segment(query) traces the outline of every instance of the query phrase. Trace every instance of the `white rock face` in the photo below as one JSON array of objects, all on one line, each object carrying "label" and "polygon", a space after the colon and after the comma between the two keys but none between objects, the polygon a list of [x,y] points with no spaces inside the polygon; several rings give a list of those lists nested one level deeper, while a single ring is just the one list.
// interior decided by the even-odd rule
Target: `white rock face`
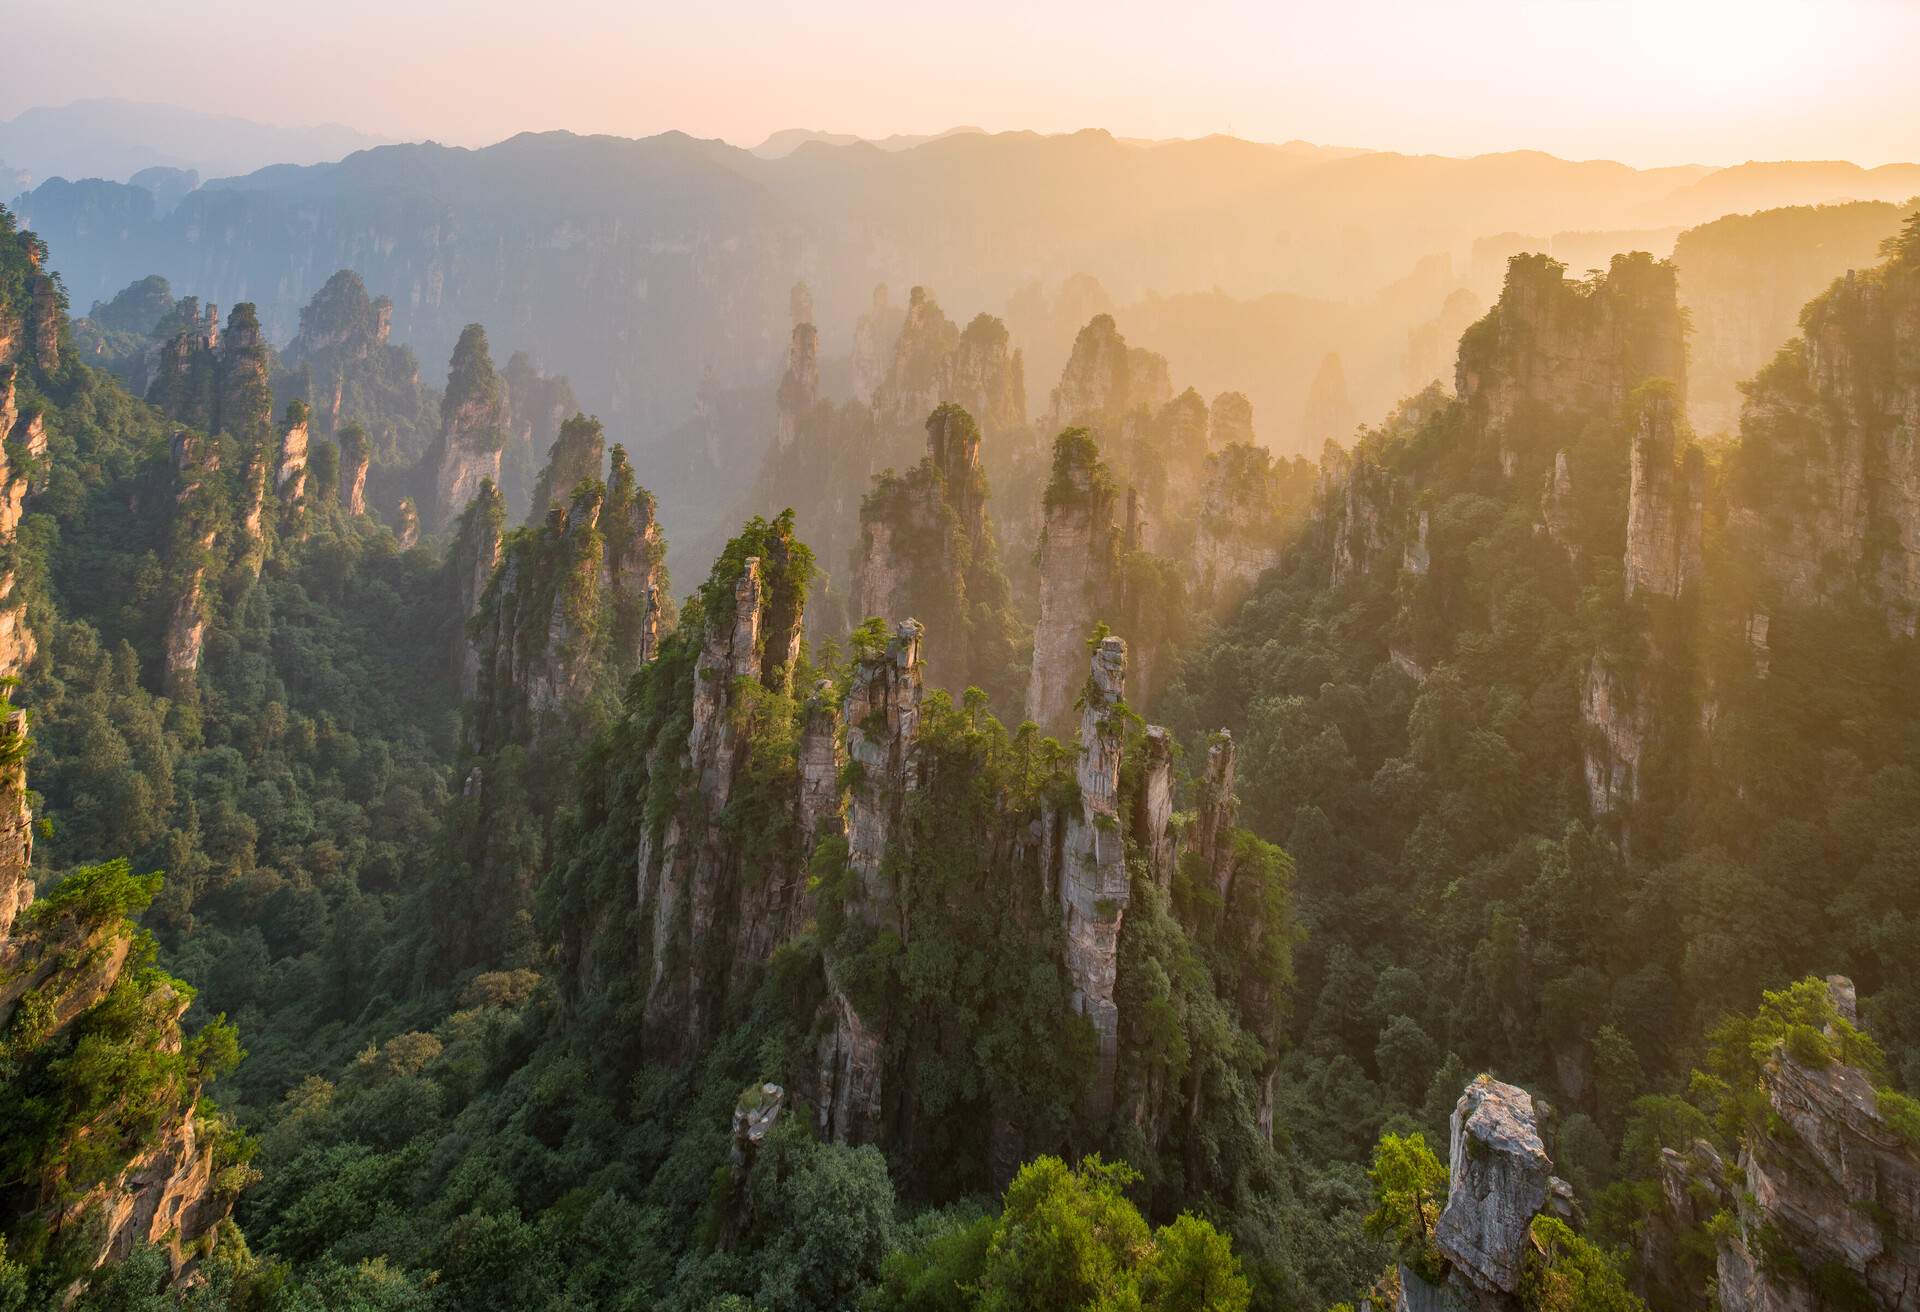
[{"label": "white rock face", "polygon": [[1128,649],[1122,638],[1106,637],[1094,654],[1081,725],[1078,780],[1081,797],[1078,813],[1070,813],[1065,834],[1059,891],[1066,941],[1066,963],[1073,989],[1072,1005],[1095,1026],[1099,1068],[1086,1102],[1096,1119],[1111,1109],[1118,1034],[1118,1008],[1114,996],[1119,935],[1130,892],[1117,805],[1124,727],[1113,711],[1123,697]]},{"label": "white rock face", "polygon": [[1452,1115],[1450,1126],[1450,1180],[1448,1201],[1437,1226],[1436,1239],[1445,1257],[1475,1285],[1511,1293],[1517,1289],[1526,1253],[1531,1222],[1548,1202],[1552,1165],[1539,1135],[1533,1098],[1524,1090],[1482,1075],[1466,1088]]}]

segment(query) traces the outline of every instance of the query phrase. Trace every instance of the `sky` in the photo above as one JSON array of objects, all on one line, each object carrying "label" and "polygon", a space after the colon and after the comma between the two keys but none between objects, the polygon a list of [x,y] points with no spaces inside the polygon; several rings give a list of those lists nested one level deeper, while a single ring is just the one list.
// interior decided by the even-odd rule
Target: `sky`
[{"label": "sky", "polygon": [[558,128],[639,136],[673,128],[751,146],[778,128],[805,127],[877,137],[969,125],[1054,132],[1099,126],[1128,137],[1236,136],[1460,155],[1523,148],[1644,166],[1770,159],[1848,159],[1867,165],[1920,159],[1920,0],[1313,0],[1182,0],[1169,4],[1130,0],[811,0],[718,0],[670,5],[607,0],[0,0],[0,23],[15,51],[0,90],[0,118],[32,106],[103,96],[166,102],[289,125],[335,121],[388,137],[478,146],[522,131]]}]

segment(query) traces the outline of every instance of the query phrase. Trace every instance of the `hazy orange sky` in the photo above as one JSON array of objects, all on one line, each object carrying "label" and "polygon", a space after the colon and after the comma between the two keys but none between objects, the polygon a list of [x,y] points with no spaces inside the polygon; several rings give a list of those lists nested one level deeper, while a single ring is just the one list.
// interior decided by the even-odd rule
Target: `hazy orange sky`
[{"label": "hazy orange sky", "polygon": [[0,0],[0,21],[15,52],[0,90],[0,113],[101,95],[163,101],[290,124],[336,121],[390,136],[479,145],[522,130],[555,128],[643,135],[671,128],[751,146],[779,127],[807,127],[875,136],[967,125],[1057,131],[1100,126],[1131,137],[1234,135],[1457,154],[1520,148],[1646,164],[1841,157],[1867,164],[1920,159],[1920,1],[1906,0],[1320,0],[1316,4],[1117,0],[777,3],[761,0],[670,5],[583,0]]}]

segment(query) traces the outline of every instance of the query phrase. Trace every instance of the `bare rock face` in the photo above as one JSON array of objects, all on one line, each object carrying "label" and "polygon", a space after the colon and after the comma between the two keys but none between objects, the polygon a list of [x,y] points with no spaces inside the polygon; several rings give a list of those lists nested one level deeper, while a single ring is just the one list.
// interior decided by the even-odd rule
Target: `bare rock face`
[{"label": "bare rock face", "polygon": [[[1263,572],[1280,562],[1280,529],[1273,490],[1272,458],[1266,450],[1247,444],[1225,446],[1207,457],[1205,483],[1192,550],[1191,572],[1194,599],[1222,612],[1241,600]],[[1246,427],[1251,432],[1251,412],[1249,406]]]},{"label": "bare rock face", "polygon": [[[36,410],[21,411],[16,396],[16,378],[20,365],[0,363],[0,547],[12,543],[30,491],[44,487],[47,440],[43,416]],[[24,599],[15,596],[17,578],[11,564],[0,570],[0,677],[18,677],[37,655],[37,643],[26,624]]]},{"label": "bare rock face", "polygon": [[357,425],[350,425],[340,432],[340,481],[339,492],[342,509],[350,516],[360,516],[366,513],[365,487],[370,463],[370,447],[365,430]]},{"label": "bare rock face", "polygon": [[1204,772],[1197,786],[1195,819],[1189,837],[1192,847],[1206,867],[1224,880],[1228,864],[1222,857],[1237,816],[1238,800],[1234,793],[1235,745],[1230,733],[1223,729],[1215,733],[1208,749]]},{"label": "bare rock face", "polygon": [[476,323],[464,329],[451,359],[447,388],[442,398],[440,434],[426,458],[431,489],[429,530],[436,532],[451,525],[487,478],[498,484],[508,421],[508,391],[492,364],[484,330]]},{"label": "bare rock face", "polygon": [[819,376],[817,353],[818,331],[811,322],[801,321],[794,326],[788,351],[787,364],[776,394],[777,415],[776,444],[783,450],[791,446],[805,417],[811,412],[817,399]]},{"label": "bare rock face", "polygon": [[1323,504],[1323,521],[1334,538],[1330,585],[1336,586],[1368,572],[1381,560],[1397,518],[1399,489],[1392,474],[1370,458],[1361,457],[1339,462],[1331,479],[1332,502]]},{"label": "bare rock face", "polygon": [[1518,1289],[1533,1219],[1547,1205],[1551,1191],[1551,1163],[1540,1137],[1533,1099],[1526,1091],[1482,1075],[1466,1088],[1453,1113],[1450,1124],[1449,1195],[1436,1230],[1436,1240],[1446,1259],[1475,1287],[1512,1293]]},{"label": "bare rock face", "polygon": [[1067,814],[1058,892],[1066,943],[1066,967],[1072,987],[1072,1006],[1091,1021],[1096,1035],[1097,1073],[1085,1100],[1090,1115],[1099,1120],[1111,1109],[1118,1040],[1118,1007],[1114,997],[1120,930],[1130,895],[1122,829],[1117,809],[1124,725],[1116,711],[1124,696],[1128,647],[1122,639],[1107,636],[1093,654],[1079,736],[1080,756],[1077,772],[1079,807]]},{"label": "bare rock face", "polygon": [[10,934],[16,917],[32,903],[36,888],[30,870],[33,840],[32,821],[26,777],[27,722],[25,712],[17,710],[0,725],[0,941]]},{"label": "bare rock face", "polygon": [[279,461],[274,477],[275,490],[284,511],[290,515],[296,515],[304,503],[310,442],[306,406],[297,402],[290,407],[285,428],[281,436]]},{"label": "bare rock face", "polygon": [[1503,291],[1494,309],[1462,337],[1456,370],[1456,391],[1498,435],[1503,470],[1511,475],[1519,458],[1545,434],[1538,421],[1556,411],[1610,412],[1623,405],[1632,389],[1653,378],[1669,379],[1683,405],[1686,374],[1686,349],[1674,266],[1641,253],[1615,255],[1606,275],[1590,285],[1567,280],[1565,267],[1545,255],[1517,255],[1510,262]]},{"label": "bare rock face", "polygon": [[622,446],[612,447],[606,504],[600,523],[606,551],[606,582],[611,591],[614,611],[612,642],[616,660],[627,670],[648,663],[657,655],[661,638],[674,627],[675,615],[666,565],[666,544],[659,522],[656,499],[650,491],[639,485]]},{"label": "bare rock face", "polygon": [[1162,891],[1170,889],[1175,865],[1175,842],[1170,827],[1173,810],[1172,737],[1163,726],[1149,725],[1146,732],[1142,785],[1135,821],[1135,840],[1146,853],[1149,867]]},{"label": "bare rock face", "polygon": [[506,515],[504,498],[491,481],[487,481],[462,515],[447,564],[455,588],[457,612],[464,620],[454,639],[453,671],[463,699],[473,697],[478,689],[481,655],[474,638],[466,632],[466,622],[476,616],[489,582],[500,561]]},{"label": "bare rock face", "polygon": [[1598,654],[1589,662],[1583,687],[1581,715],[1588,732],[1583,749],[1583,766],[1591,812],[1596,816],[1618,815],[1640,799],[1639,771],[1654,729],[1654,708],[1650,699],[1642,695],[1628,676]]},{"label": "bare rock face", "polygon": [[1026,393],[1022,352],[1010,348],[1010,336],[1002,320],[984,313],[975,317],[960,335],[949,366],[946,395],[940,398],[966,408],[985,432],[1006,435],[1026,425]]},{"label": "bare rock face", "polygon": [[874,394],[875,413],[883,429],[909,433],[923,418],[948,397],[954,355],[959,339],[959,329],[948,319],[927,288],[915,286],[910,293],[909,300],[887,372]]},{"label": "bare rock face", "polygon": [[1050,425],[1057,427],[1076,425],[1096,427],[1113,422],[1133,405],[1128,347],[1110,314],[1099,314],[1080,330],[1059,383],[1052,392]]},{"label": "bare rock face", "polygon": [[[644,1046],[665,1059],[693,1050],[710,1035],[732,999],[750,989],[753,974],[793,932],[804,906],[806,860],[796,841],[792,859],[746,870],[739,841],[720,820],[743,772],[751,767],[754,739],[736,709],[750,682],[783,695],[789,693],[802,621],[793,571],[791,532],[777,523],[760,556],[747,557],[731,584],[731,607],[706,609],[691,681],[690,722],[684,744],[663,740],[655,746],[657,776],[670,777],[676,790],[661,828],[644,830],[636,855],[639,922],[644,928],[643,955],[650,963],[644,1018]],[[813,817],[816,828],[827,824],[831,808],[823,805]],[[666,754],[684,752],[678,768],[669,775]],[[814,733],[833,731],[831,719],[814,724]],[[820,769],[821,743],[812,746],[815,771]]]},{"label": "bare rock face", "polygon": [[1046,524],[1039,552],[1040,598],[1025,714],[1046,729],[1057,731],[1064,727],[1083,680],[1084,643],[1100,616],[1095,611],[1112,584],[1119,541],[1114,522],[1115,491],[1090,434],[1084,429],[1069,429],[1056,440],[1053,473],[1046,495]]},{"label": "bare rock face", "polygon": [[[1718,1253],[1718,1284],[1722,1312],[1817,1312],[1830,1307],[1857,1307],[1907,1311],[1920,1306],[1920,1151],[1881,1114],[1878,1095],[1866,1071],[1838,1060],[1819,1067],[1802,1064],[1782,1049],[1766,1064],[1762,1079],[1770,1111],[1784,1132],[1748,1135],[1740,1147],[1739,1166],[1745,1189],[1733,1190],[1739,1226],[1723,1236]],[[1850,980],[1834,976],[1828,984],[1842,1018],[1854,992]]]},{"label": "bare rock face", "polygon": [[404,497],[400,502],[397,509],[397,523],[394,530],[400,549],[409,550],[418,544],[421,528],[418,510],[412,497]]},{"label": "bare rock face", "polygon": [[1574,484],[1568,453],[1563,450],[1556,452],[1551,472],[1547,475],[1542,496],[1540,527],[1553,541],[1569,551],[1577,551],[1576,534],[1577,526]]},{"label": "bare rock face", "polygon": [[1644,593],[1675,598],[1697,583],[1702,569],[1702,529],[1706,479],[1703,455],[1682,433],[1678,402],[1670,391],[1660,390],[1642,398],[1638,427],[1631,450],[1625,577],[1627,594]]},{"label": "bare rock face", "polygon": [[1908,249],[1879,269],[1848,275],[1805,308],[1802,331],[1753,381],[1742,416],[1740,439],[1734,456],[1735,500],[1730,523],[1748,551],[1759,557],[1767,588],[1778,602],[1795,606],[1825,605],[1856,594],[1878,608],[1894,631],[1910,635],[1920,626],[1920,252]]},{"label": "bare rock face", "polygon": [[174,436],[172,445],[176,503],[170,564],[176,569],[176,588],[163,647],[164,684],[170,696],[190,695],[200,662],[207,625],[205,583],[217,534],[216,528],[201,511],[202,502],[212,494],[207,484],[220,472],[220,458],[216,445],[184,430]]}]

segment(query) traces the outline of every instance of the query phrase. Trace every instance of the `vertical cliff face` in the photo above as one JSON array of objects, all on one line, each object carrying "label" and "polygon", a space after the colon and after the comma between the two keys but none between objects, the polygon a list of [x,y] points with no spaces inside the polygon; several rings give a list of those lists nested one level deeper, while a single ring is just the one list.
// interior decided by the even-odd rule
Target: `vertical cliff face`
[{"label": "vertical cliff face", "polygon": [[653,494],[638,484],[624,449],[616,444],[611,451],[607,500],[600,524],[606,548],[606,583],[613,599],[612,648],[622,669],[636,668],[655,659],[662,635],[673,626],[675,614],[665,562],[666,547]]},{"label": "vertical cliff face", "polygon": [[1689,418],[1700,431],[1735,431],[1741,408],[1739,385],[1754,376],[1796,332],[1801,309],[1844,272],[1873,265],[1880,245],[1899,230],[1903,212],[1896,205],[1874,202],[1790,207],[1727,216],[1680,233],[1673,246],[1681,297],[1691,321]]},{"label": "vertical cliff face", "polygon": [[8,245],[5,262],[20,271],[17,296],[0,300],[0,366],[26,364],[46,375],[58,371],[61,364],[61,336],[66,323],[64,296],[57,282],[42,269],[46,256],[45,244],[31,231],[17,229],[8,221],[0,232],[0,239]]},{"label": "vertical cliff face", "polygon": [[[460,523],[460,535],[448,562],[457,595],[463,600],[475,582],[485,583],[471,624],[474,696],[472,746],[483,754],[514,742],[531,743],[561,731],[603,678],[620,677],[608,650],[610,599],[602,585],[607,568],[600,519],[607,492],[595,479],[577,486],[566,508],[551,507],[544,523],[499,539],[505,513],[503,497],[486,482]],[[456,666],[465,680],[465,656]]]},{"label": "vertical cliff face", "polygon": [[[648,824],[639,843],[637,899],[643,930],[645,1049],[665,1057],[695,1050],[743,999],[750,977],[793,929],[804,886],[805,855],[788,830],[795,816],[781,808],[763,819],[783,836],[728,828],[724,816],[737,791],[749,787],[756,762],[776,771],[783,744],[763,737],[791,693],[812,560],[784,518],[771,525],[757,520],[718,564],[700,594],[698,648],[683,678],[690,711],[685,740],[662,737],[649,750],[650,787],[664,790],[658,804],[665,818]],[[749,872],[744,847],[757,835],[772,847]],[[831,720],[814,719],[816,731]]]},{"label": "vertical cliff face", "polygon": [[163,683],[171,697],[191,696],[200,662],[208,622],[206,586],[218,533],[222,490],[217,483],[221,465],[218,443],[183,430],[172,439],[171,458],[175,501],[168,553],[173,598],[163,646]]},{"label": "vertical cliff face", "polygon": [[476,323],[465,328],[452,356],[446,390],[442,398],[440,432],[426,458],[429,513],[423,527],[434,533],[450,526],[486,479],[499,483],[508,416],[506,385],[493,367],[484,330]]},{"label": "vertical cliff face", "polygon": [[1671,389],[1653,385],[1639,400],[1639,414],[1630,457],[1630,487],[1624,568],[1628,596],[1641,592],[1675,598],[1698,583],[1702,565],[1702,533],[1706,494],[1706,478],[1703,454],[1691,442]]},{"label": "vertical cliff face", "polygon": [[912,615],[923,622],[936,652],[933,681],[956,693],[975,685],[996,694],[1007,692],[1015,642],[1007,584],[1001,571],[998,547],[987,511],[987,484],[980,460],[981,434],[972,417],[959,404],[945,403],[926,419],[927,455],[903,476],[881,474],[860,507],[860,540],[851,566],[856,617]]},{"label": "vertical cliff face", "polygon": [[875,414],[883,430],[910,431],[948,396],[959,332],[925,287],[913,287],[887,372],[874,394]]},{"label": "vertical cliff face", "polygon": [[410,497],[403,497],[397,506],[394,530],[399,547],[403,550],[410,550],[418,543],[421,527],[419,513],[414,499]]},{"label": "vertical cliff face", "polygon": [[1009,332],[1000,319],[983,313],[973,319],[959,337],[949,367],[949,380],[943,400],[960,405],[976,418],[983,431],[1004,436],[1022,428],[1026,421],[1026,404],[1024,364],[1021,352],[1010,348]]},{"label": "vertical cliff face", "polygon": [[1191,592],[1197,603],[1222,612],[1237,603],[1265,570],[1279,563],[1281,538],[1285,525],[1281,515],[1275,470],[1271,456],[1264,448],[1234,443],[1209,455],[1190,561]]},{"label": "vertical cliff face", "polygon": [[1357,421],[1357,413],[1352,401],[1343,364],[1338,353],[1330,353],[1324,357],[1311,382],[1302,417],[1302,431],[1309,447],[1331,441],[1342,442],[1349,440]]},{"label": "vertical cliff face", "polygon": [[[0,1127],[0,1143],[16,1166],[3,1218],[10,1228],[29,1226],[43,1235],[49,1267],[84,1274],[147,1243],[164,1248],[175,1276],[185,1275],[203,1242],[227,1218],[233,1198],[215,1182],[215,1143],[226,1129],[199,1121],[195,1106],[207,1068],[198,1052],[187,1055],[180,1022],[191,998],[184,986],[153,969],[122,977],[139,929],[125,914],[138,914],[159,885],[158,876],[136,880],[122,863],[71,871],[47,899],[35,905],[32,872],[32,817],[28,805],[26,716],[0,700],[0,1039],[5,1042],[11,1077],[42,1091],[46,1109],[33,1127]],[[144,1087],[79,1092],[65,1086],[72,1055],[64,1033],[77,1024],[99,1045],[125,1045],[151,1053]],[[77,1123],[68,1105],[90,1109]]]},{"label": "vertical cliff face", "polygon": [[289,407],[280,438],[279,457],[274,476],[274,485],[285,519],[289,521],[297,518],[305,505],[310,440],[308,406],[295,401]]},{"label": "vertical cliff face", "polygon": [[358,424],[349,424],[339,433],[340,461],[339,497],[342,508],[349,516],[363,516],[366,512],[365,489],[371,454],[366,430]]},{"label": "vertical cliff face", "polygon": [[1535,446],[1533,429],[1553,412],[1615,413],[1633,389],[1650,379],[1669,379],[1684,404],[1686,349],[1673,265],[1642,253],[1615,255],[1605,276],[1585,283],[1567,280],[1564,266],[1544,255],[1518,255],[1510,261],[1503,293],[1492,311],[1462,336],[1456,369],[1456,390],[1493,431],[1510,430],[1498,446],[1503,472],[1514,473],[1515,462]]},{"label": "vertical cliff face", "polygon": [[[1739,1145],[1737,1186],[1711,1176],[1701,1183],[1731,1197],[1738,1224],[1719,1231],[1717,1282],[1721,1312],[1810,1312],[1839,1307],[1908,1309],[1920,1298],[1920,1145],[1888,1120],[1871,1072],[1840,1054],[1821,1061],[1796,1058],[1783,1043],[1766,1059],[1759,1076],[1766,1107],[1765,1125],[1752,1127]],[[1826,982],[1832,1006],[1824,1037],[1829,1045],[1844,1044],[1837,1031],[1854,1029],[1852,981],[1836,975]],[[1710,1173],[1716,1159],[1698,1164]]]},{"label": "vertical cliff face", "polygon": [[1072,986],[1072,1005],[1092,1023],[1096,1040],[1097,1070],[1085,1100],[1091,1116],[1102,1119],[1111,1108],[1118,1047],[1119,1010],[1114,997],[1119,938],[1130,894],[1123,833],[1118,814],[1120,764],[1126,734],[1122,715],[1128,650],[1123,639],[1107,636],[1094,653],[1079,730],[1078,805],[1066,818],[1058,893],[1066,945],[1065,963]]},{"label": "vertical cliff face", "polygon": [[599,479],[606,459],[606,445],[603,427],[598,420],[577,413],[562,424],[547,454],[546,463],[533,484],[528,521],[537,523],[543,520],[551,508],[565,504],[575,488],[585,481]]},{"label": "vertical cliff face", "polygon": [[784,450],[792,445],[802,423],[817,402],[819,383],[817,328],[809,321],[795,323],[791,334],[786,367],[776,394],[777,417],[775,439],[777,446]]},{"label": "vertical cliff face", "polygon": [[1129,349],[1111,314],[1097,314],[1077,335],[1071,354],[1051,397],[1050,424],[1055,427],[1082,425],[1096,428],[1114,422],[1135,404],[1130,374]]},{"label": "vertical cliff face", "polygon": [[[919,785],[915,751],[922,703],[921,626],[909,619],[898,623],[883,648],[859,652],[845,699],[846,750],[852,779],[846,802],[847,863],[853,881],[844,911],[871,931],[905,937],[899,903],[883,865],[901,824],[908,796]],[[838,1142],[864,1143],[880,1135],[884,1111],[884,1031],[877,1019],[864,1017],[854,991],[837,981],[834,960],[828,956],[831,1029],[821,1035],[816,1052],[819,1127]]]},{"label": "vertical cliff face", "polygon": [[1114,520],[1116,491],[1091,435],[1084,427],[1066,430],[1056,440],[1052,474],[1045,497],[1045,523],[1040,552],[1040,599],[1026,704],[1026,717],[1053,731],[1063,728],[1082,682],[1083,645],[1100,616],[1095,612],[1113,584],[1119,539]]},{"label": "vertical cliff face", "polygon": [[[29,492],[44,484],[47,443],[44,417],[34,406],[23,410],[17,398],[17,384],[23,364],[0,364],[0,550],[13,543]],[[19,578],[10,553],[7,565],[0,569],[0,678],[19,676],[37,655],[37,643],[26,622],[24,597],[17,595]]]},{"label": "vertical cliff face", "polygon": [[475,638],[467,632],[468,626],[478,613],[489,582],[500,561],[505,530],[506,514],[504,498],[493,484],[488,480],[461,516],[446,566],[452,580],[458,626],[453,639],[452,669],[463,699],[477,695],[482,654]]},{"label": "vertical cliff face", "polygon": [[1732,529],[1747,550],[1759,558],[1762,604],[1809,607],[1857,597],[1878,609],[1897,633],[1914,634],[1920,618],[1920,404],[1920,221],[1914,221],[1881,268],[1847,275],[1804,310],[1801,335],[1752,381],[1732,462]]},{"label": "vertical cliff face", "polygon": [[29,742],[25,712],[14,710],[0,726],[0,942],[7,939],[18,916],[32,903],[36,887],[30,870],[33,841],[32,817],[27,786],[26,759]]}]

